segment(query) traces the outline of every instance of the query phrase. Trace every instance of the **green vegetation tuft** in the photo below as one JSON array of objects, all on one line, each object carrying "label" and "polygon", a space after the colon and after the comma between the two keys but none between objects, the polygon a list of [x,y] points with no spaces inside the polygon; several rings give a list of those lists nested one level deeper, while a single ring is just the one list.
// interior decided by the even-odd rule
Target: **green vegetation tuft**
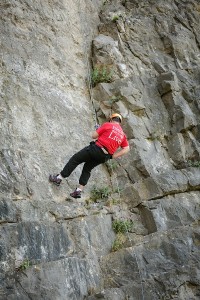
[{"label": "green vegetation tuft", "polygon": [[105,5],[110,1],[107,0],[103,0],[103,5]]},{"label": "green vegetation tuft", "polygon": [[113,72],[110,68],[109,66],[103,65],[97,65],[92,71],[91,77],[92,85],[93,87],[97,85],[99,83],[104,82],[108,83],[112,81],[113,76]]},{"label": "green vegetation tuft", "polygon": [[110,173],[117,169],[118,165],[118,163],[114,160],[109,160],[105,163],[108,169],[108,170]]},{"label": "green vegetation tuft", "polygon": [[99,188],[95,186],[94,185],[91,191],[91,199],[95,202],[99,199],[107,199],[111,194],[111,189],[110,191],[109,187],[103,187]]},{"label": "green vegetation tuft", "polygon": [[23,271],[30,267],[31,266],[31,262],[27,259],[25,259],[17,269],[19,271]]},{"label": "green vegetation tuft", "polygon": [[112,227],[116,234],[117,233],[126,233],[131,231],[133,227],[133,222],[129,220],[114,220],[112,224]]},{"label": "green vegetation tuft", "polygon": [[189,160],[188,162],[188,166],[193,167],[200,167],[200,161],[193,161]]},{"label": "green vegetation tuft", "polygon": [[114,252],[119,250],[123,248],[124,246],[125,240],[126,242],[126,236],[122,233],[118,233],[120,234],[117,234],[115,241],[113,243],[111,251]]},{"label": "green vegetation tuft", "polygon": [[120,199],[111,198],[109,199],[108,200],[105,204],[105,206],[112,207],[110,206],[116,205],[120,205]]},{"label": "green vegetation tuft", "polygon": [[118,15],[114,15],[112,19],[113,22],[116,22],[119,18],[119,16]]}]

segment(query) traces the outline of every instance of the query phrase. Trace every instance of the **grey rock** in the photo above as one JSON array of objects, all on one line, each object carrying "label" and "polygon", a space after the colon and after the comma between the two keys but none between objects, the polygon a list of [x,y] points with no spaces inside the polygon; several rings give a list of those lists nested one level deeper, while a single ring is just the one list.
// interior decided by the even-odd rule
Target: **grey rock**
[{"label": "grey rock", "polygon": [[110,69],[112,73],[113,71],[113,77],[114,75],[118,76],[115,79],[118,77],[127,77],[129,76],[129,72],[126,65],[123,57],[122,54],[119,49],[118,41],[114,40],[112,37],[101,34],[100,35],[96,37],[93,41],[93,52],[94,50],[93,63],[94,65],[98,65],[109,66],[109,71]]},{"label": "grey rock", "polygon": [[36,222],[25,222],[11,225],[4,225],[1,229],[1,235],[4,243],[2,255],[2,259],[8,262],[12,262],[10,266],[11,268],[14,261],[14,267],[18,268],[25,259],[29,260],[33,263],[58,259],[67,256],[67,253],[72,251],[73,247],[72,241],[67,231],[67,227],[64,225],[43,224]]},{"label": "grey rock", "polygon": [[[185,228],[177,229],[170,231],[167,233],[162,233],[151,235],[142,244],[115,253],[103,258],[101,262],[101,266],[106,273],[104,278],[107,289],[112,283],[112,288],[119,288],[124,291],[126,297],[130,296],[132,299],[136,299],[144,297],[146,299],[161,299],[161,297],[168,297],[176,290],[178,297],[182,297],[183,290],[180,286],[185,286],[185,290],[187,294],[191,294],[194,299],[198,299],[198,288],[193,288],[199,280],[198,267],[199,269],[198,256],[198,243],[196,239],[199,234],[199,227],[194,228],[186,227]],[[191,281],[191,288],[186,282]],[[134,295],[132,288],[137,292]],[[194,245],[190,240],[196,241]],[[172,281],[169,280],[173,277]]]},{"label": "grey rock", "polygon": [[102,256],[110,252],[113,242],[115,238],[115,235],[112,229],[112,221],[110,215],[98,214],[100,215],[89,216],[85,218],[80,218],[77,220],[72,220],[69,225],[70,231],[71,236],[72,236],[78,252],[82,256],[87,256],[91,257],[92,256],[94,260],[98,257]]},{"label": "grey rock", "polygon": [[25,289],[27,294],[32,298],[37,299],[58,299],[62,300],[67,299],[84,299],[86,295],[99,287],[101,283],[100,277],[98,276],[99,272],[99,267],[91,261],[74,257],[69,257],[69,258],[42,264],[38,267],[32,267],[26,271],[26,275],[21,274],[19,278],[20,285]]},{"label": "grey rock", "polygon": [[159,198],[161,198],[166,195],[179,193],[197,189],[199,189],[199,172],[200,172],[199,168],[188,168],[181,170],[175,170],[161,174],[162,175],[157,175],[151,178],[149,177],[143,180],[138,181],[133,185],[134,189],[138,191],[139,197],[142,201],[145,200],[149,200]]},{"label": "grey rock", "polygon": [[148,229],[149,233],[160,231],[164,231],[183,226],[188,225],[194,222],[199,220],[200,216],[200,207],[198,199],[199,199],[199,191],[196,192],[182,193],[172,196],[168,196],[158,200],[154,200],[145,202],[144,206],[141,206],[141,212],[142,218]]},{"label": "grey rock", "polygon": [[[200,87],[199,50],[200,46],[199,21],[199,0],[178,1],[150,0],[120,1],[77,1],[40,2],[28,1],[1,1],[0,28],[1,32],[0,121],[0,235],[0,300],[38,300],[129,299],[161,299],[198,300],[200,296],[199,259],[199,200],[200,178],[199,166],[200,154],[200,123],[199,108]],[[102,124],[113,111],[121,113],[123,117],[123,127],[130,142],[131,150],[128,155],[116,160],[116,169],[112,173],[104,164],[93,170],[91,178],[80,200],[66,201],[78,182],[82,166],[78,167],[60,187],[49,184],[48,177],[50,173],[58,174],[71,156],[90,142],[96,119]],[[112,220],[117,218],[134,220],[136,226],[125,238],[121,250],[110,253],[116,236],[112,229]],[[90,201],[90,189],[94,186],[109,186],[114,192],[109,198],[119,200],[118,207],[106,206],[103,200],[89,208],[84,202]],[[91,63],[95,64],[106,64],[115,72],[111,82],[97,84],[93,90],[89,89]],[[116,188],[119,194],[116,198]]]},{"label": "grey rock", "polygon": [[16,223],[18,219],[18,213],[17,209],[13,203],[14,202],[5,199],[0,201],[0,223]]}]

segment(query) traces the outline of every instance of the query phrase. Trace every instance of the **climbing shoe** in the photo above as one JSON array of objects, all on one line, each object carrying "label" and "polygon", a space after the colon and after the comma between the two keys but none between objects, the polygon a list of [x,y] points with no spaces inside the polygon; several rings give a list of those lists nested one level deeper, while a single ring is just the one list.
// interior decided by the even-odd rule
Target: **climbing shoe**
[{"label": "climbing shoe", "polygon": [[61,179],[57,178],[57,177],[59,174],[55,175],[50,175],[49,177],[49,181],[53,183],[58,186],[60,186],[60,185],[62,181]]},{"label": "climbing shoe", "polygon": [[81,198],[81,191],[79,191],[75,190],[74,192],[70,193],[70,196],[74,198]]}]

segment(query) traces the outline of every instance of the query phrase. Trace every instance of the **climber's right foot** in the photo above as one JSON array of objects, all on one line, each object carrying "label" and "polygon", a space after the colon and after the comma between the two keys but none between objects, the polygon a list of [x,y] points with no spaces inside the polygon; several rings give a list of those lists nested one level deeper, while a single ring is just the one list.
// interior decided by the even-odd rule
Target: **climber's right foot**
[{"label": "climber's right foot", "polygon": [[77,188],[74,192],[70,193],[70,196],[76,199],[79,198],[81,198],[81,191],[77,191]]}]

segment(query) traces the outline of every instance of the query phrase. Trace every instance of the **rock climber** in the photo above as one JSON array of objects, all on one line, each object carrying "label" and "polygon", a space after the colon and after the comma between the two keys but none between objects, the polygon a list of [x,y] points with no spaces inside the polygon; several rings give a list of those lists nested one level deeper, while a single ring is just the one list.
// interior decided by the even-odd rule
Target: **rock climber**
[{"label": "rock climber", "polygon": [[[122,117],[119,113],[115,113],[110,116],[109,121],[100,126],[92,133],[92,137],[95,141],[91,142],[89,146],[87,146],[78,152],[73,155],[60,173],[56,175],[49,175],[49,181],[59,186],[64,178],[68,177],[74,170],[79,164],[84,163],[81,175],[79,181],[79,187],[76,188],[74,192],[70,193],[70,196],[74,198],[81,198],[81,193],[84,187],[87,183],[89,179],[91,174],[91,170],[98,165],[104,163],[110,159],[114,159],[124,155],[129,152],[130,148],[128,143],[127,138],[121,126]],[[118,151],[117,150],[118,148],[122,148]]]}]

